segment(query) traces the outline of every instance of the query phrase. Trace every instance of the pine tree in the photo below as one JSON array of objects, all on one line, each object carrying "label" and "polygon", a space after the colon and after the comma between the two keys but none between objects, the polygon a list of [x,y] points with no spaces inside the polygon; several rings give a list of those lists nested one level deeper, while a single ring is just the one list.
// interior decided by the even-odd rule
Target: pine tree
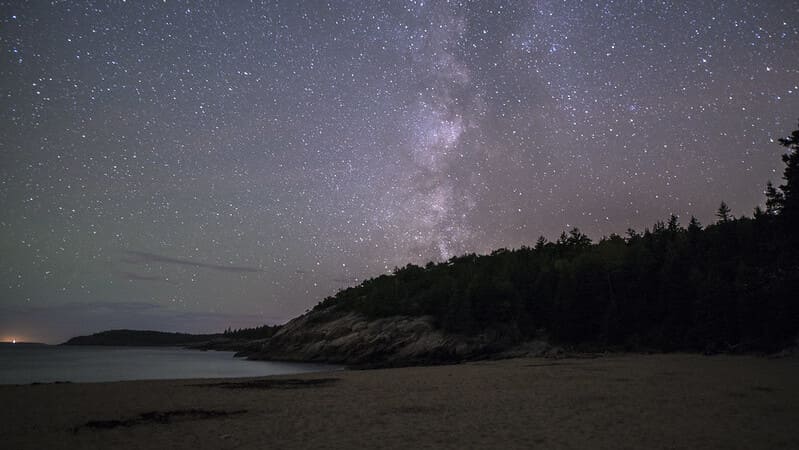
[{"label": "pine tree", "polygon": [[547,240],[544,236],[540,236],[537,240],[534,249],[539,250],[543,249],[546,244],[547,244]]},{"label": "pine tree", "polygon": [[722,201],[717,211],[716,216],[719,220],[719,223],[724,223],[728,222],[732,220],[731,211],[727,204],[723,201]]},{"label": "pine tree", "polygon": [[671,214],[667,224],[667,230],[672,233],[674,233],[678,231],[679,227],[679,222],[678,218],[675,214]]},{"label": "pine tree", "polygon": [[579,228],[575,227],[569,232],[569,236],[567,240],[568,243],[576,247],[585,247],[591,245],[591,239],[580,231]]},{"label": "pine tree", "polygon": [[702,226],[700,222],[696,217],[692,216],[691,217],[688,227],[688,231],[694,233],[702,230]]},{"label": "pine tree", "polygon": [[781,157],[786,164],[783,177],[785,183],[779,186],[783,196],[782,209],[786,220],[790,225],[799,222],[799,129],[793,131],[791,136],[779,139],[779,143],[790,150]]},{"label": "pine tree", "polygon": [[766,199],[766,214],[771,215],[777,215],[781,212],[784,202],[784,197],[782,192],[775,187],[771,181],[768,181],[766,187],[765,191]]}]

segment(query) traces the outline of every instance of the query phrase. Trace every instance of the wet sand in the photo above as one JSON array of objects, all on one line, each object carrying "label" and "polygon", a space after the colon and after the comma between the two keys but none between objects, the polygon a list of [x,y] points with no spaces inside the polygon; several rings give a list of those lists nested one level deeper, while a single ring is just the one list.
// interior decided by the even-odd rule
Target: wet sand
[{"label": "wet sand", "polygon": [[671,449],[676,448],[799,449],[799,358],[772,359],[744,356],[657,355],[615,355],[592,359],[516,359],[447,366],[358,371],[345,371],[239,380],[180,380],[10,386],[0,386],[0,441],[5,449],[99,448],[103,449],[366,448],[512,448]]}]

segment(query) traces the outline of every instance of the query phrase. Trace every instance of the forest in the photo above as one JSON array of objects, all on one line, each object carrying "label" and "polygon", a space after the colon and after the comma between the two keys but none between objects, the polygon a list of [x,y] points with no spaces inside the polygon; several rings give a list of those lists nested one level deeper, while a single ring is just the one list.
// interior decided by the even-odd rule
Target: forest
[{"label": "forest", "polygon": [[372,318],[429,315],[446,331],[470,335],[490,332],[514,343],[538,337],[565,344],[636,350],[725,352],[778,350],[796,341],[799,327],[799,145],[799,129],[778,142],[787,149],[783,179],[780,185],[766,183],[764,207],[757,206],[751,216],[734,217],[724,201],[718,209],[715,222],[704,226],[692,217],[684,226],[675,215],[640,232],[629,229],[624,236],[613,234],[594,242],[576,227],[552,243],[541,237],[533,246],[516,249],[499,249],[487,255],[467,254],[422,267],[411,264],[344,290],[320,302],[315,309],[358,312]]},{"label": "forest", "polygon": [[121,329],[104,331],[85,336],[78,336],[70,339],[61,345],[93,345],[116,346],[179,346],[205,342],[220,336],[219,334],[193,334],[144,330],[136,330]]}]

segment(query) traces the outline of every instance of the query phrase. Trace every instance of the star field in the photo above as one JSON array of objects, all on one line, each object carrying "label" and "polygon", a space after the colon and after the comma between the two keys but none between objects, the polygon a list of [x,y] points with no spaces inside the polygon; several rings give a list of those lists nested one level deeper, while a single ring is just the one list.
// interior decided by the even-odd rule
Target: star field
[{"label": "star field", "polygon": [[595,238],[632,227],[639,230],[674,213],[686,224],[691,213],[707,223],[724,199],[739,216],[762,202],[766,180],[779,180],[781,164],[775,140],[792,129],[799,114],[799,3],[792,1],[541,1],[141,2],[0,2],[0,250],[0,337],[14,334],[49,340],[118,326],[198,331],[283,322],[341,288],[405,264],[445,260],[458,254],[527,245],[575,226]]}]

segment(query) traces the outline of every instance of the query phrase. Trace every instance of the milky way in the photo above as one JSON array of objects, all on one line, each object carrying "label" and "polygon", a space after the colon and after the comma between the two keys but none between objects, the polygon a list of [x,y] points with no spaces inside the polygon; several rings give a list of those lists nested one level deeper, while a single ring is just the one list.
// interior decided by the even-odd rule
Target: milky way
[{"label": "milky way", "polygon": [[641,228],[674,213],[685,223],[692,214],[707,224],[722,199],[740,216],[762,203],[765,181],[780,179],[779,138],[794,129],[799,115],[799,3],[792,1],[658,1],[540,1],[458,2],[157,2],[0,2],[0,203],[0,335],[54,340],[80,332],[126,327],[203,331],[285,321],[338,289],[409,263],[445,260],[455,255],[532,244],[540,234],[551,239],[575,225],[594,238]]}]

